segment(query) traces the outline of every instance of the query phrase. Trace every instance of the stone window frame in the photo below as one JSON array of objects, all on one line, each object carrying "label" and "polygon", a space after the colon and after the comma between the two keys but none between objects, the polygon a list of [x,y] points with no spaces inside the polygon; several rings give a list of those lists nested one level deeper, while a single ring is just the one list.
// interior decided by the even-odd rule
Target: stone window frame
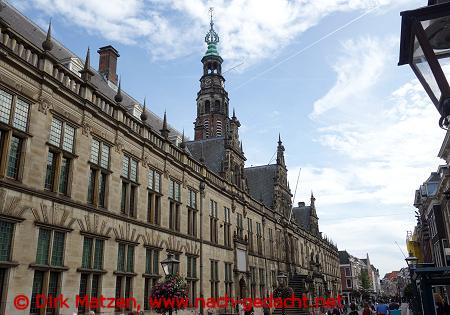
[{"label": "stone window frame", "polygon": [[[108,185],[110,181],[110,175],[114,173],[111,169],[111,155],[112,149],[114,145],[110,142],[99,137],[95,135],[92,138],[90,148],[90,154],[88,162],[90,169],[89,177],[88,182],[88,192],[87,201],[90,205],[104,209],[108,209],[108,194],[109,192]],[[102,165],[102,156],[104,147],[108,147],[108,164],[106,168]],[[97,161],[92,161],[92,157],[93,147],[94,141],[98,141],[99,145],[97,156]],[[101,191],[100,184],[103,176],[106,178],[103,181],[104,185],[103,200],[102,202],[100,197]],[[92,190],[92,196],[88,196],[90,195],[89,191],[92,184],[92,175],[94,175],[93,185]]]},{"label": "stone window frame", "polygon": [[[0,177],[3,177],[20,182],[22,180],[24,167],[26,142],[32,136],[29,132],[30,118],[31,110],[33,101],[19,94],[3,85],[0,85],[0,91],[10,95],[11,99],[8,123],[0,121]],[[15,108],[16,110],[18,100],[28,105],[27,119],[25,123],[26,125],[25,130],[18,128],[14,125],[15,115]],[[14,176],[8,176],[8,168],[10,161],[10,155],[11,143],[13,138],[18,140],[18,147],[16,155],[15,172]]]}]

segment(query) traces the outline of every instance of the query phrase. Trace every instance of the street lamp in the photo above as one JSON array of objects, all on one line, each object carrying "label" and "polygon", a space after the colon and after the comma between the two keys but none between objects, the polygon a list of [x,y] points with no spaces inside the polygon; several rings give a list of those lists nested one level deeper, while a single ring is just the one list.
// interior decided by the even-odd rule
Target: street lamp
[{"label": "street lamp", "polygon": [[409,257],[405,258],[406,263],[407,263],[410,275],[411,284],[413,289],[413,292],[415,297],[412,302],[412,307],[413,313],[414,315],[418,314],[422,314],[421,313],[418,303],[419,303],[419,297],[417,285],[416,281],[414,279],[414,273],[417,267],[418,262],[418,258],[414,256],[412,252],[410,250],[409,255]]},{"label": "street lamp", "polygon": [[180,261],[176,259],[173,254],[169,253],[166,259],[160,262],[165,275],[168,276],[174,275],[178,273],[179,262]]},{"label": "street lamp", "polygon": [[401,12],[402,19],[400,49],[399,65],[409,64],[437,109],[441,116],[439,123],[441,128],[447,129],[450,122],[450,87],[447,79],[445,75],[445,71],[450,72],[450,35],[450,4],[449,0],[430,0],[428,6],[412,10]]},{"label": "street lamp", "polygon": [[418,258],[414,256],[412,252],[409,252],[409,257],[405,258],[405,260],[407,263],[410,270],[414,271],[416,269],[418,262]]}]

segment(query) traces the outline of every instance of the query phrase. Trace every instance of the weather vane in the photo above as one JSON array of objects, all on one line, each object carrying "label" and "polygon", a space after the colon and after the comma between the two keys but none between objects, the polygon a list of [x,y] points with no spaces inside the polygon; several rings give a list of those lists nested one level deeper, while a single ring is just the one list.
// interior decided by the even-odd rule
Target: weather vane
[{"label": "weather vane", "polygon": [[213,15],[214,7],[210,7],[209,9],[210,15],[210,23],[211,25],[215,24],[213,22]]}]

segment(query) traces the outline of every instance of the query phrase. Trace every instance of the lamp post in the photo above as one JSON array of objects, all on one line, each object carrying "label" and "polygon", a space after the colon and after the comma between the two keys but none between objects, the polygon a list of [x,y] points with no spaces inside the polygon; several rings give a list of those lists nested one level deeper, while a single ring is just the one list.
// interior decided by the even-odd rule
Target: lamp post
[{"label": "lamp post", "polygon": [[[163,270],[167,280],[168,276],[169,277],[177,274],[179,269],[179,260],[175,259],[173,254],[169,253],[166,259],[160,262]],[[172,309],[173,308],[169,309],[169,315],[172,315]]]},{"label": "lamp post", "polygon": [[414,298],[412,302],[412,310],[414,315],[417,315],[422,313],[420,309],[418,304],[419,298],[417,286],[416,282],[414,278],[414,273],[417,267],[418,262],[418,258],[414,256],[412,252],[409,252],[409,257],[405,258],[406,263],[407,263],[410,275],[411,284],[413,288]]}]

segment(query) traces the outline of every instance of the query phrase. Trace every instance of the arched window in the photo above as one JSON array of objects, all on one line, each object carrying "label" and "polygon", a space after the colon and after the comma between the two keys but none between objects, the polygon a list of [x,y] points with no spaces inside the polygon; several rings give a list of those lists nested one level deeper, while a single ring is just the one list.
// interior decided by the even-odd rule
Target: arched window
[{"label": "arched window", "polygon": [[221,111],[220,106],[220,100],[215,100],[214,106],[214,110],[217,112],[220,112]]},{"label": "arched window", "polygon": [[207,100],[205,102],[205,113],[210,113],[210,102],[211,101]]}]

